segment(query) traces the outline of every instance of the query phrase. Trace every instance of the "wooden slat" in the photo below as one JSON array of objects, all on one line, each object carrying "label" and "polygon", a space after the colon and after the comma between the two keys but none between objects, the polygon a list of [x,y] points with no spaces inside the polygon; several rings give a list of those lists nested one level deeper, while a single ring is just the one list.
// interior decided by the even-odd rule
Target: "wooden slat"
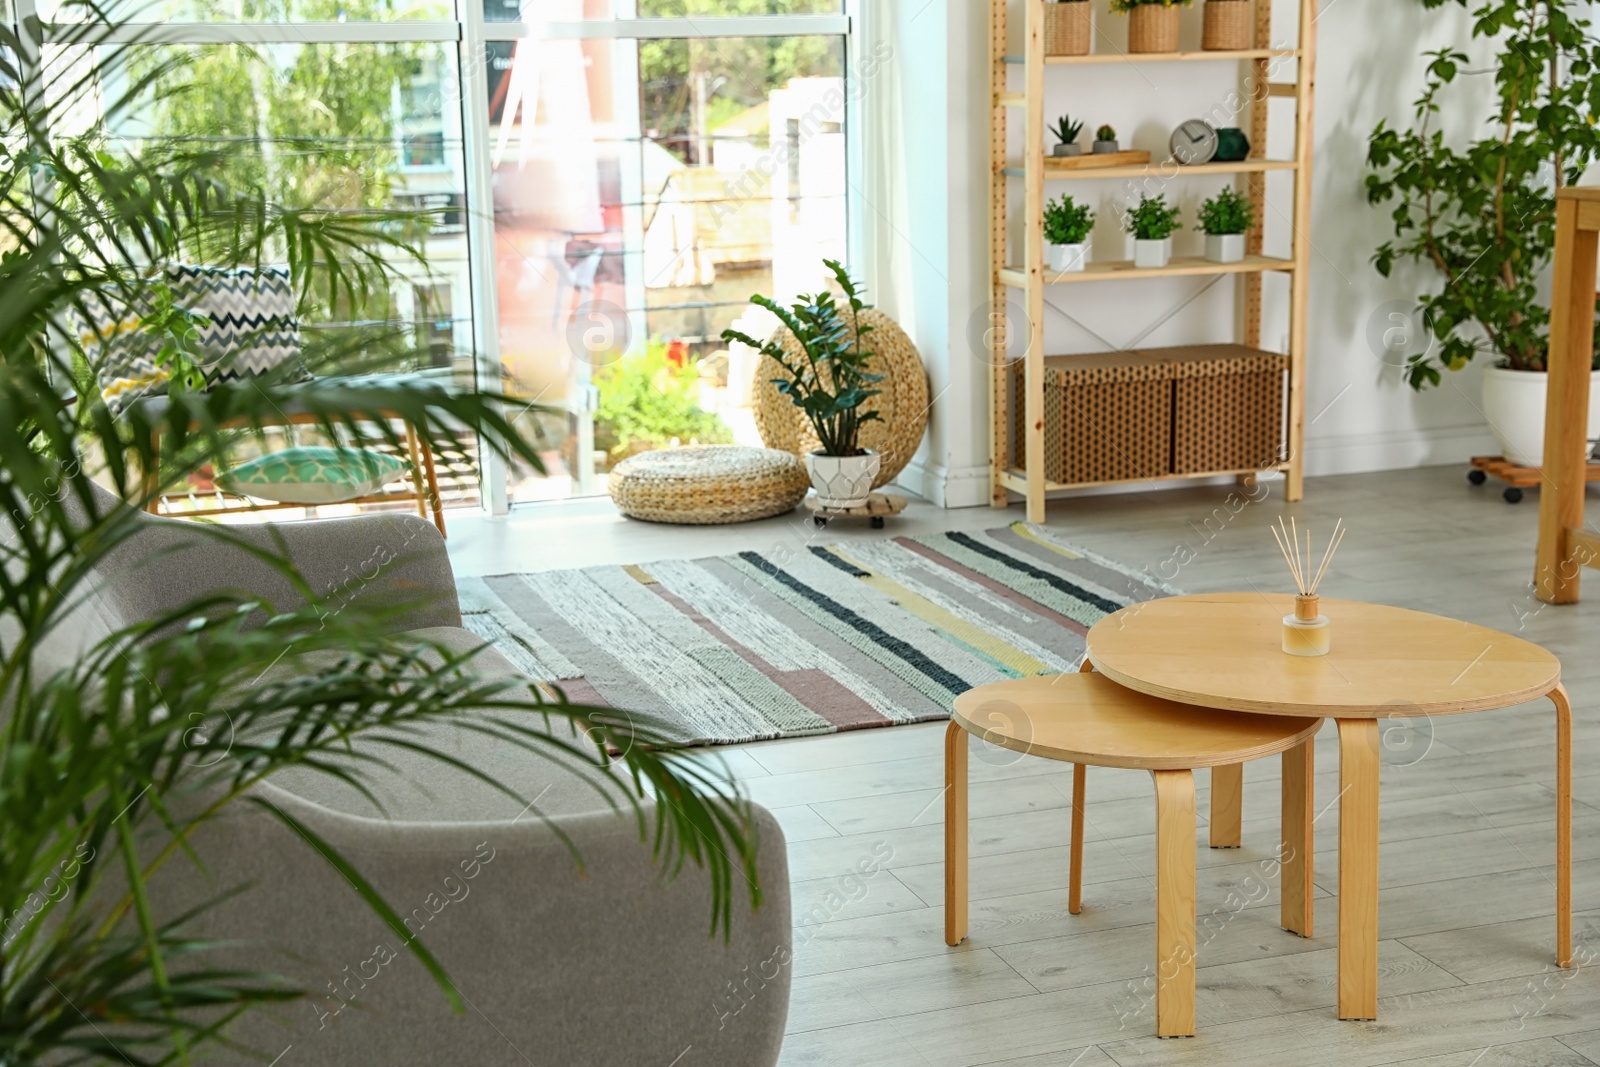
[{"label": "wooden slat", "polygon": [[1305,385],[1308,333],[1309,284],[1313,136],[1313,106],[1315,73],[1317,0],[1302,0],[1299,15],[1298,95],[1296,100],[1295,155],[1299,167],[1295,171],[1291,237],[1295,270],[1290,282],[1289,335],[1290,368],[1286,417],[1286,447],[1289,466],[1285,488],[1285,499],[1292,502],[1303,498],[1304,457]]},{"label": "wooden slat", "polygon": [[[1239,469],[1184,473],[1165,473],[1157,476],[1076,483],[1045,482],[1046,491],[1053,491],[1115,485],[1150,484],[1178,480],[1194,480],[1252,475],[1268,471],[1287,471],[1287,463],[1258,469]],[[1001,480],[1008,488],[1019,493],[1025,492],[1027,483],[1026,473],[1016,467],[1002,471]]]},{"label": "wooden slat", "polygon": [[1044,185],[1043,180],[1044,104],[1044,55],[1043,40],[1044,0],[1023,0],[1026,11],[1026,93],[1029,99],[1025,127],[1025,147],[1028,172],[1025,181],[1025,264],[1028,277],[1025,306],[1028,341],[1024,357],[1024,460],[1028,475],[1026,512],[1029,522],[1043,523],[1045,516],[1043,356],[1044,352],[1043,227]]},{"label": "wooden slat", "polygon": [[[1056,164],[1052,157],[1045,160],[1045,176],[1047,181],[1074,180],[1100,180],[1112,178],[1177,177],[1198,177],[1279,171],[1294,171],[1297,165],[1294,160],[1251,159],[1232,162],[1182,165],[1172,159],[1143,165],[1121,165],[1101,167],[1067,166]],[[1007,164],[1006,173],[1014,177],[1022,169],[1013,163]]]},{"label": "wooden slat", "polygon": [[[1172,63],[1230,61],[1295,57],[1296,52],[1292,49],[1253,48],[1244,50],[1194,51],[1163,53],[1095,53],[1079,56],[1047,56],[1044,62],[1049,65],[1097,65],[1117,63],[1141,64],[1148,63]],[[1016,57],[1006,57],[1006,62],[1017,62]]]},{"label": "wooden slat", "polygon": [[[1042,272],[1042,281],[1047,284],[1075,284],[1100,281],[1131,280],[1160,277],[1196,276],[1274,271],[1286,272],[1294,270],[1296,265],[1292,260],[1249,254],[1237,263],[1216,263],[1197,256],[1173,257],[1165,268],[1138,268],[1129,260],[1089,262],[1081,272],[1059,274]],[[1023,268],[1012,266],[1002,273],[1010,278],[1023,273]],[[1031,280],[1033,271],[1025,272]]]},{"label": "wooden slat", "polygon": [[990,206],[989,263],[991,279],[990,323],[986,335],[990,368],[990,503],[993,508],[1005,508],[1010,500],[1000,474],[1011,461],[1011,425],[1006,357],[1009,341],[1007,327],[1008,283],[1000,276],[1007,259],[1008,217],[1008,192],[1004,176],[996,172],[1006,159],[1009,118],[1006,107],[998,102],[1008,91],[1008,79],[1005,61],[1008,29],[1007,0],[990,0],[989,36],[991,67],[991,88],[996,101],[990,116]]},{"label": "wooden slat", "polygon": [[1299,88],[1296,83],[1274,83],[1268,86],[1268,96],[1275,97],[1292,98],[1298,96]]}]

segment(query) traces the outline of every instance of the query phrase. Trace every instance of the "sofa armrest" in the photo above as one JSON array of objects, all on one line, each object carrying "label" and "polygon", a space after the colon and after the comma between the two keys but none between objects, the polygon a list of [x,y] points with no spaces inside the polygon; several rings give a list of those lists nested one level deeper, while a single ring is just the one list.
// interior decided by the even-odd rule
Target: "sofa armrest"
[{"label": "sofa armrest", "polygon": [[[735,889],[730,939],[710,935],[711,891],[705,872],[690,865],[668,882],[632,818],[605,811],[558,818],[585,861],[582,873],[551,828],[534,818],[488,822],[391,822],[330,811],[269,784],[256,792],[339,850],[377,889],[445,968],[467,1007],[462,1016],[451,1012],[444,995],[401,938],[359,901],[348,884],[290,830],[262,811],[241,810],[201,832],[194,844],[215,880],[208,890],[250,882],[251,888],[203,915],[194,933],[244,943],[205,963],[274,971],[315,994],[306,1001],[244,1017],[229,1033],[272,1057],[292,1043],[296,1063],[378,1067],[399,1063],[558,1064],[567,1067],[699,1065],[703,1067],[771,1067],[776,1063],[787,1017],[793,951],[786,853],[782,832],[769,812],[757,808],[763,905],[753,912],[741,879]],[[179,860],[160,875],[159,909],[168,915],[208,891],[203,879]]]},{"label": "sofa armrest", "polygon": [[116,548],[100,567],[104,594],[111,598],[122,617],[131,621],[149,620],[176,611],[208,595],[232,593],[261,598],[279,611],[299,609],[306,604],[301,592],[276,568],[247,550],[287,556],[314,595],[325,599],[328,610],[338,610],[355,600],[393,612],[385,618],[386,628],[394,632],[427,627],[460,625],[460,610],[453,573],[442,536],[430,522],[412,515],[374,514],[346,518],[292,523],[212,527],[179,520],[142,519],[140,531]]}]

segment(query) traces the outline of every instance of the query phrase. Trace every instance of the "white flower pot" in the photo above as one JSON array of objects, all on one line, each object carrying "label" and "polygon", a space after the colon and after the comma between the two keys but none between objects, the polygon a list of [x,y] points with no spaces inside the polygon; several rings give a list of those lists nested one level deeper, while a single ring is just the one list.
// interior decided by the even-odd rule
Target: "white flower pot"
[{"label": "white flower pot", "polygon": [[1171,238],[1159,240],[1150,240],[1136,239],[1134,262],[1137,268],[1159,268],[1167,266],[1170,260],[1172,244]]},{"label": "white flower pot", "polygon": [[844,457],[828,456],[818,452],[808,453],[805,458],[808,472],[820,506],[835,509],[846,509],[865,505],[880,467],[881,456],[869,450],[858,456]]},{"label": "white flower pot", "polygon": [[[1542,466],[1547,392],[1547,374],[1491,367],[1485,370],[1483,381],[1483,410],[1506,459],[1520,465],[1536,467]],[[1600,370],[1591,374],[1587,436],[1591,443],[1600,435]]]},{"label": "white flower pot", "polygon": [[1049,270],[1056,273],[1071,273],[1082,272],[1087,259],[1088,247],[1087,242],[1074,244],[1047,244]]},{"label": "white flower pot", "polygon": [[1220,235],[1206,234],[1205,239],[1205,258],[1209,261],[1220,263],[1233,263],[1242,261],[1245,253],[1245,234],[1232,234]]}]

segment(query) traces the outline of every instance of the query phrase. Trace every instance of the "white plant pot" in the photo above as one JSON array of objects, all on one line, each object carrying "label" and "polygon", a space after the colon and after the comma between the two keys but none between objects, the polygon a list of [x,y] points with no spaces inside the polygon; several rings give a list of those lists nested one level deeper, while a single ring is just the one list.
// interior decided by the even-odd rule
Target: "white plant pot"
[{"label": "white plant pot", "polygon": [[1087,243],[1075,244],[1048,244],[1048,268],[1055,273],[1073,273],[1082,272],[1087,261],[1088,247]]},{"label": "white plant pot", "polygon": [[1220,263],[1235,263],[1243,260],[1245,252],[1245,235],[1241,234],[1213,235],[1208,233],[1205,237],[1205,258],[1209,261]]},{"label": "white plant pot", "polygon": [[[1542,466],[1547,394],[1547,377],[1545,373],[1491,367],[1485,370],[1483,381],[1483,410],[1506,459],[1523,466],[1537,467]],[[1590,445],[1600,434],[1600,370],[1591,373],[1587,436]]]},{"label": "white plant pot", "polygon": [[1160,240],[1150,240],[1136,239],[1134,262],[1137,268],[1159,268],[1167,266],[1171,257],[1172,241],[1168,238]]},{"label": "white plant pot", "polygon": [[879,454],[869,450],[858,456],[844,457],[827,456],[817,452],[808,453],[805,458],[808,472],[820,505],[825,508],[844,509],[865,506],[880,467],[881,459]]}]

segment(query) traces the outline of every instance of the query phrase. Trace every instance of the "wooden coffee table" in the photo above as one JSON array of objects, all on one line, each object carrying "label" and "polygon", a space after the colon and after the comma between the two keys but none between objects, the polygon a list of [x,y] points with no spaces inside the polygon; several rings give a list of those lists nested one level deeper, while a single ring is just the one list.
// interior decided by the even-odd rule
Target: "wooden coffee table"
[{"label": "wooden coffee table", "polygon": [[[1379,719],[1394,716],[1446,715],[1501,708],[1548,696],[1556,707],[1557,874],[1556,963],[1564,968],[1571,965],[1571,782],[1572,712],[1555,656],[1532,643],[1492,629],[1407,609],[1322,598],[1322,611],[1331,621],[1331,652],[1323,657],[1290,656],[1281,651],[1281,618],[1293,609],[1291,595],[1237,593],[1181,596],[1138,603],[1104,618],[1088,631],[1088,656],[1097,671],[1137,692],[1211,709],[1335,719],[1339,728],[1341,769],[1339,884],[1338,1015],[1341,1019],[1373,1019],[1377,1017]],[[1310,767],[1296,768],[1310,789]]]}]

